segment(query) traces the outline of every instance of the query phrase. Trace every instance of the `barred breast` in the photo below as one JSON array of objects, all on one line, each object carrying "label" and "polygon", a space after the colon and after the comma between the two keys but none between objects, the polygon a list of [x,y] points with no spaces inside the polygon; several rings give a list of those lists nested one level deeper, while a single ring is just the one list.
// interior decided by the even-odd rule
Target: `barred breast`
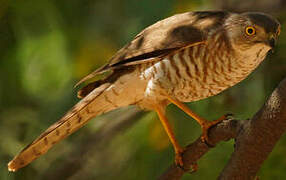
[{"label": "barred breast", "polygon": [[215,95],[245,79],[257,66],[265,57],[269,49],[264,46],[256,46],[246,51],[242,52],[233,49],[230,42],[226,41],[226,37],[222,33],[218,33],[204,43],[186,48],[178,51],[165,57],[160,61],[142,65],[141,70],[141,78],[149,81],[148,82],[145,93],[146,97],[163,98],[165,93],[174,97],[183,102],[190,102],[206,98]]}]

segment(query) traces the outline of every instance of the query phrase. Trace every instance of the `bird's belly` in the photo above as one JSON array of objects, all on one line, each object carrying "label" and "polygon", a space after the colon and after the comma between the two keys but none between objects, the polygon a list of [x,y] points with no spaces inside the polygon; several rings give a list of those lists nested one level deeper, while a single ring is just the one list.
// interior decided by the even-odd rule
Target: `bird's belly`
[{"label": "bird's belly", "polygon": [[180,85],[176,87],[175,88],[173,92],[173,96],[177,98],[179,100],[183,102],[188,102],[200,100],[218,94],[224,90],[231,86],[230,83],[224,83],[224,85],[223,85],[216,83],[212,83],[208,84],[208,83],[203,84],[195,80],[194,80],[187,83],[185,82],[180,83]]},{"label": "bird's belly", "polygon": [[210,69],[209,69],[207,74],[204,76],[199,77],[191,79],[183,79],[185,78],[180,79],[176,85],[173,90],[173,96],[174,96],[179,100],[184,102],[188,102],[200,100],[208,97],[216,95],[232,86],[233,86],[241,81],[247,77],[252,71],[252,69],[248,69],[246,70],[240,69],[236,71],[229,72],[225,72],[224,75],[220,74],[218,74]]}]

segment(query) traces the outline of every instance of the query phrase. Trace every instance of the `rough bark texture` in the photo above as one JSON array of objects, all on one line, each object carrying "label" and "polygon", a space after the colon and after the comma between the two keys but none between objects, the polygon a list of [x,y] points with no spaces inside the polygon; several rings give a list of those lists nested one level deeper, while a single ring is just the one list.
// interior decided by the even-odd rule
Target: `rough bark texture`
[{"label": "rough bark texture", "polygon": [[274,91],[266,103],[256,114],[251,120],[244,124],[244,126],[238,135],[236,139],[236,146],[234,151],[228,163],[224,169],[218,179],[253,179],[260,168],[262,164],[274,147],[276,143],[280,138],[286,129],[286,78],[280,84]]},{"label": "rough bark texture", "polygon": [[[243,180],[254,179],[263,162],[268,156],[281,136],[286,130],[286,80],[285,78],[274,91],[265,104],[254,116],[251,120],[240,121],[236,120],[226,120],[211,129],[209,134],[211,143],[215,145],[219,142],[228,140],[235,137],[236,142],[234,151],[229,161],[217,179],[224,180],[238,179]],[[184,169],[190,169],[191,165],[195,164],[211,147],[204,143],[199,139],[187,146],[185,153],[183,155]],[[185,171],[173,164],[158,178],[161,180],[176,180],[181,178]]]},{"label": "rough bark texture", "polygon": [[216,126],[211,129],[210,130],[209,134],[210,142],[212,146],[206,144],[201,141],[201,138],[198,138],[197,140],[186,147],[186,150],[183,155],[184,169],[186,169],[185,171],[174,164],[171,166],[169,168],[166,172],[159,177],[160,180],[175,180],[180,179],[182,175],[186,172],[188,172],[197,161],[213,147],[218,143],[221,141],[227,141],[232,138],[236,137],[242,126],[244,121],[240,121],[231,119],[227,120],[225,120]]}]

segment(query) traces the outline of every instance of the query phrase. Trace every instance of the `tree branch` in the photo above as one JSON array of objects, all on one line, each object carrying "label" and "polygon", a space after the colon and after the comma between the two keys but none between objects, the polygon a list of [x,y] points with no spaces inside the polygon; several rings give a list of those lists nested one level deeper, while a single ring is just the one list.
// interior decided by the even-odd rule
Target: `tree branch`
[{"label": "tree branch", "polygon": [[286,79],[284,79],[274,91],[266,103],[256,114],[249,122],[244,124],[244,126],[236,138],[236,147],[228,163],[224,169],[218,179],[254,179],[263,162],[268,156],[281,136],[286,130]]},{"label": "tree branch", "polygon": [[241,121],[232,119],[228,119],[220,123],[216,126],[210,129],[209,133],[209,137],[210,143],[214,146],[210,146],[205,143],[201,141],[201,138],[199,138],[194,142],[190,144],[187,146],[183,155],[184,168],[188,171],[185,171],[174,164],[170,166],[168,170],[158,178],[161,180],[175,180],[180,179],[183,174],[189,171],[187,170],[191,169],[192,165],[196,164],[197,161],[212,148],[218,143],[222,141],[227,141],[231,139],[236,137],[238,134],[245,121]]},{"label": "tree branch", "polygon": [[[218,178],[222,180],[237,179],[254,179],[263,162],[268,156],[281,136],[286,130],[286,77],[273,92],[265,104],[254,116],[251,120],[240,121],[232,119],[223,121],[211,129],[209,135],[210,139],[210,143],[215,145],[221,141],[226,141],[232,138],[236,139],[235,149],[229,161]],[[193,143],[187,146],[184,154],[183,155],[184,169],[190,169],[192,165],[196,163],[203,155],[209,151],[211,147],[204,143],[199,138]],[[158,178],[161,180],[176,180],[181,178],[185,171],[173,164]]]}]

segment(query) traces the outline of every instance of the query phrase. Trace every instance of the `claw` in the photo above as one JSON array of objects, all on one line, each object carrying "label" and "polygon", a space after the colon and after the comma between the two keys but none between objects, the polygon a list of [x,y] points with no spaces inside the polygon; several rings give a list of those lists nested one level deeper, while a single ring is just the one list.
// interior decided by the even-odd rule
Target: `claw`
[{"label": "claw", "polygon": [[229,113],[222,116],[222,117],[216,120],[212,121],[206,121],[201,124],[202,131],[202,135],[201,138],[202,142],[203,142],[211,146],[212,146],[210,142],[209,144],[209,138],[208,133],[209,129],[222,121],[226,119],[228,119],[234,115]]},{"label": "claw", "polygon": [[182,155],[184,151],[184,149],[181,149],[177,151],[175,155],[175,161],[176,165],[182,168],[184,167],[183,160],[182,159]]},{"label": "claw", "polygon": [[202,128],[202,137],[201,135],[202,142],[209,144],[210,144],[209,142],[209,138],[208,134],[209,130],[212,126],[214,126],[223,120],[224,119],[219,119],[214,121],[208,122],[203,124],[201,128]]},{"label": "claw", "polygon": [[181,149],[183,150],[180,150],[176,153],[175,158],[175,162],[178,167],[185,172],[187,172],[191,174],[197,171],[198,169],[198,164],[196,162],[190,166],[190,169],[186,169],[184,166],[182,158],[183,153],[185,150],[186,149]]},{"label": "claw", "polygon": [[191,170],[189,172],[190,174],[195,173],[198,169],[198,165],[199,164],[195,163],[193,165],[192,163]]}]

